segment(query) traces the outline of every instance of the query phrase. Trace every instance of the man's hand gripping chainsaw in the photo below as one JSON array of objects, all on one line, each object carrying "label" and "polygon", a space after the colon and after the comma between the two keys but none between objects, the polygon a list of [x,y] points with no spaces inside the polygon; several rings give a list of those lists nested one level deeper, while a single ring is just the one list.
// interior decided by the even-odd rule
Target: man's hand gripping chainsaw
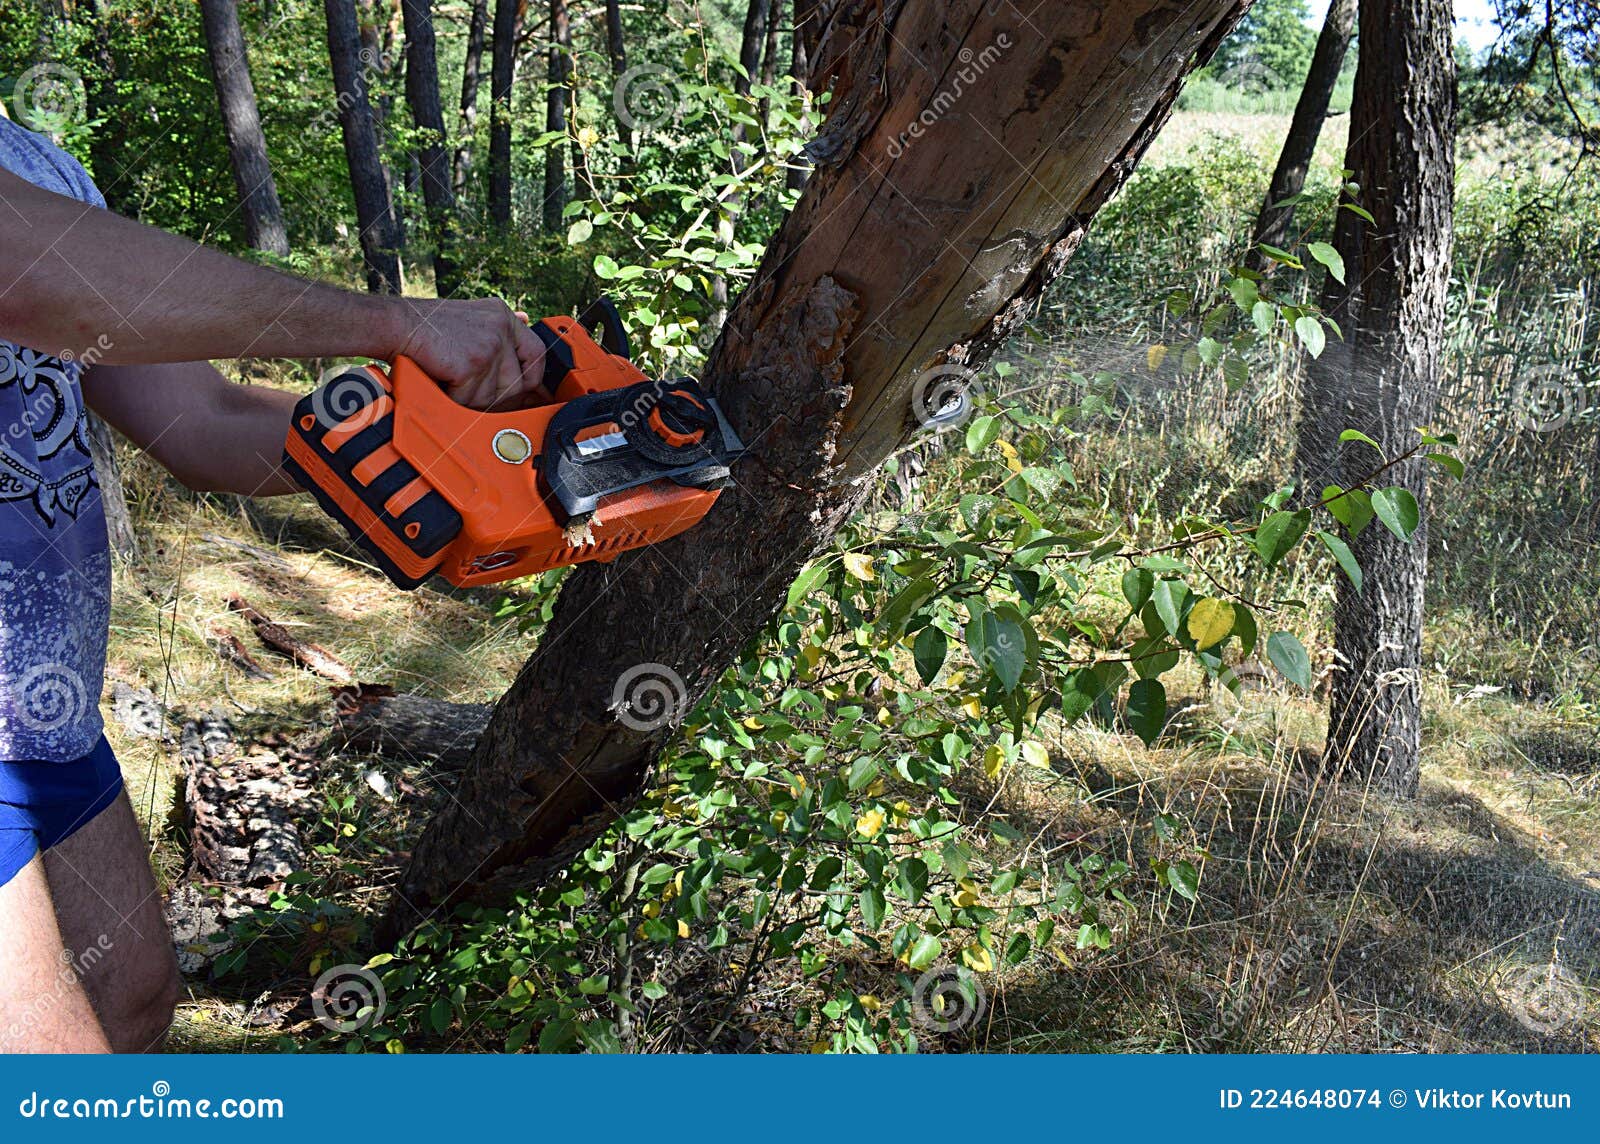
[{"label": "man's hand gripping chainsaw", "polygon": [[[338,520],[397,586],[412,589],[435,572],[457,586],[482,586],[589,560],[609,561],[624,551],[665,540],[699,523],[730,479],[729,467],[745,450],[716,403],[690,378],[650,381],[628,358],[628,341],[614,307],[602,298],[579,319],[553,316],[531,327],[546,345],[545,387],[555,398],[547,404],[507,413],[480,413],[456,404],[411,360],[399,356],[387,373],[375,364],[341,373],[297,404],[286,442],[283,466]],[[587,330],[597,323],[601,329],[600,343]]]}]

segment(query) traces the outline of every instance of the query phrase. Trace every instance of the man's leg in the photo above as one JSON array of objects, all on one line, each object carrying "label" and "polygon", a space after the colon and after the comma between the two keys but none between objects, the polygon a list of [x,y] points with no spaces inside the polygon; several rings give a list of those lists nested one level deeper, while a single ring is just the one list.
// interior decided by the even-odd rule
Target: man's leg
[{"label": "man's leg", "polygon": [[44,864],[63,942],[73,955],[85,988],[114,1052],[159,1052],[182,991],[176,959],[144,841],[125,791],[93,820],[44,854]]},{"label": "man's leg", "polygon": [[18,873],[0,887],[0,1052],[106,1052],[111,1049],[64,947],[42,858],[36,854]]}]

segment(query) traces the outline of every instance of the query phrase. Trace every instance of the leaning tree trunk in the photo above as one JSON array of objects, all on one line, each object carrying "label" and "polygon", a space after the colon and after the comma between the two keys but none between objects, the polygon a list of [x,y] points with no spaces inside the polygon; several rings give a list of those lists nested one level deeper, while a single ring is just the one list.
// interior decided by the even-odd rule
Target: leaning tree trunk
[{"label": "leaning tree trunk", "polygon": [[491,221],[502,230],[509,229],[512,220],[511,173],[512,91],[515,62],[516,41],[520,15],[519,0],[495,0],[491,70],[491,102],[488,201]]},{"label": "leaning tree trunk", "polygon": [[235,0],[199,0],[208,56],[228,147],[247,243],[251,248],[284,257],[290,252],[283,214],[270,165]]},{"label": "leaning tree trunk", "polygon": [[[567,115],[570,79],[572,66],[570,20],[566,0],[550,0],[550,44],[548,52],[545,132],[550,134],[567,132]],[[549,144],[545,153],[544,192],[542,219],[545,230],[553,233],[561,231],[564,211],[568,201],[566,174],[566,145],[564,141]]]},{"label": "leaning tree trunk", "polygon": [[1293,205],[1274,206],[1301,193],[1355,25],[1357,0],[1332,0],[1314,51],[1310,67],[1255,227],[1248,262],[1253,268],[1260,269],[1263,260],[1258,244],[1267,243],[1284,249],[1290,245],[1295,210]]},{"label": "leaning tree trunk", "polygon": [[[1345,210],[1335,236],[1351,287],[1338,308],[1348,345],[1315,363],[1309,373],[1304,424],[1320,437],[1301,446],[1313,457],[1332,457],[1331,480],[1344,485],[1373,461],[1369,447],[1326,440],[1346,428],[1361,429],[1393,457],[1417,444],[1416,428],[1433,421],[1452,246],[1455,73],[1450,0],[1361,0],[1359,60],[1346,161],[1360,187],[1360,203],[1377,221],[1369,226]],[[1374,523],[1352,545],[1365,576],[1362,591],[1341,578],[1335,613],[1336,672],[1333,681],[1326,757],[1331,767],[1355,769],[1394,794],[1414,795],[1419,781],[1421,643],[1427,547],[1425,523],[1407,544]],[[1425,502],[1424,467],[1414,461],[1384,475]]]},{"label": "leaning tree trunk", "polygon": [[459,109],[460,119],[460,140],[452,159],[452,185],[457,199],[465,197],[467,175],[471,165],[472,146],[475,133],[481,60],[487,22],[488,0],[473,0],[465,48]]},{"label": "leaning tree trunk", "polygon": [[434,247],[433,259],[437,292],[441,298],[450,296],[456,288],[456,269],[452,255],[455,244],[455,196],[452,188],[439,93],[436,47],[431,0],[402,0],[406,42],[406,97],[419,134],[418,157],[424,201],[426,205]]},{"label": "leaning tree trunk", "polygon": [[[641,731],[628,685],[681,687],[680,715],[712,686],[747,640],[772,618],[797,570],[827,542],[872,488],[874,471],[909,431],[911,394],[918,374],[940,363],[982,364],[1081,242],[1087,222],[1124,180],[1167,117],[1186,74],[1233,27],[1249,0],[1110,0],[1039,7],[1025,21],[1013,7],[982,0],[907,0],[895,5],[851,1],[835,8],[815,74],[832,80],[831,115],[813,146],[818,167],[796,209],[771,242],[757,278],[740,297],[703,377],[755,454],[735,470],[736,481],[702,525],[679,538],[570,575],[540,646],[498,706],[451,803],[428,825],[399,884],[385,932],[392,935],[465,894],[541,879],[598,836],[638,795],[670,727]],[[906,146],[901,136],[958,76],[981,65],[956,102]]]},{"label": "leaning tree trunk", "polygon": [[345,152],[354,196],[368,287],[374,293],[400,294],[402,282],[398,253],[399,235],[380,155],[368,90],[354,0],[324,0],[328,29],[328,42]]}]

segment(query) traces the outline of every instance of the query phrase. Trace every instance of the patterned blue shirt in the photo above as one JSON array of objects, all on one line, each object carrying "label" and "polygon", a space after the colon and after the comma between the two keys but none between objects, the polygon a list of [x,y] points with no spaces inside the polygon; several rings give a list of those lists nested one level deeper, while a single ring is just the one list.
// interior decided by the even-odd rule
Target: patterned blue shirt
[{"label": "patterned blue shirt", "polygon": [[[79,385],[80,365],[7,341],[0,329],[0,760],[72,760],[91,752],[103,730],[98,705],[103,682],[109,620],[110,561],[100,492],[90,454],[85,410]],[[45,189],[103,208],[105,202],[80,164],[46,139],[0,116],[0,166]],[[27,268],[0,249],[0,294],[24,289],[19,280]]]}]

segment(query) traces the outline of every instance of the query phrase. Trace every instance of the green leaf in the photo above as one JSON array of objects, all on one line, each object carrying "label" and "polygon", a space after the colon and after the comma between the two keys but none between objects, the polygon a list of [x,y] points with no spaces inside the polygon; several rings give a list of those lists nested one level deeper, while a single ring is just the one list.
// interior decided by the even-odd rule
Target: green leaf
[{"label": "green leaf", "polygon": [[577,245],[589,239],[593,233],[593,223],[587,219],[578,219],[569,227],[567,238],[569,245]]},{"label": "green leaf", "polygon": [[1451,455],[1442,453],[1429,453],[1425,456],[1439,465],[1458,479],[1465,478],[1465,466],[1459,459]]},{"label": "green leaf", "polygon": [[1179,862],[1169,865],[1166,871],[1166,880],[1173,890],[1191,902],[1197,898],[1199,875],[1194,865],[1188,860],[1180,860]]},{"label": "green leaf", "polygon": [[1383,450],[1377,441],[1359,430],[1353,429],[1347,429],[1342,431],[1339,438],[1341,442],[1359,441],[1367,444],[1382,454]]},{"label": "green leaf", "polygon": [[1307,252],[1318,262],[1324,265],[1335,280],[1342,284],[1347,280],[1344,261],[1341,255],[1332,245],[1322,242],[1312,242],[1307,245]]},{"label": "green leaf", "polygon": [[1275,324],[1278,313],[1277,308],[1271,303],[1264,301],[1258,301],[1252,306],[1251,313],[1252,321],[1259,332],[1263,335],[1269,334]]},{"label": "green leaf", "polygon": [[1266,243],[1259,243],[1259,248],[1266,256],[1274,261],[1295,269],[1303,269],[1302,262],[1289,252],[1279,247]]},{"label": "green leaf", "polygon": [[864,922],[870,931],[880,929],[886,915],[887,907],[882,889],[876,886],[868,886],[861,891],[859,898],[860,909]]},{"label": "green leaf", "polygon": [[939,586],[929,577],[920,577],[903,587],[885,608],[878,619],[877,628],[879,638],[887,642],[897,639],[915,613],[939,592]]},{"label": "green leaf", "polygon": [[859,759],[853,764],[847,780],[848,789],[853,793],[871,784],[880,772],[880,766],[874,758],[868,756]]},{"label": "green leaf", "polygon": [[1376,225],[1376,221],[1373,215],[1364,208],[1354,203],[1346,202],[1340,204],[1342,208],[1350,211],[1371,224]]},{"label": "green leaf", "polygon": [[617,262],[609,255],[601,254],[594,257],[593,268],[597,276],[603,279],[611,279],[617,276],[619,269]]},{"label": "green leaf", "polygon": [[1150,598],[1155,580],[1152,573],[1147,569],[1133,568],[1124,573],[1121,579],[1121,589],[1132,611],[1138,612]]},{"label": "green leaf", "polygon": [[916,669],[924,685],[930,685],[941,669],[946,658],[948,650],[948,639],[943,631],[931,625],[918,633],[913,646],[913,656]]},{"label": "green leaf", "polygon": [[912,905],[919,904],[927,891],[929,880],[929,866],[919,858],[911,857],[901,862],[896,886]]},{"label": "green leaf", "polygon": [[1234,603],[1235,622],[1232,634],[1238,637],[1240,644],[1240,655],[1246,659],[1254,652],[1258,637],[1256,621],[1249,607]]},{"label": "green leaf", "polygon": [[1129,726],[1147,746],[1153,743],[1159,735],[1165,723],[1166,707],[1166,694],[1163,684],[1157,679],[1140,679],[1130,686],[1126,708],[1126,716]]},{"label": "green leaf", "polygon": [[1027,665],[1027,638],[1022,626],[1013,619],[990,610],[982,612],[967,625],[966,634],[967,643],[976,661],[993,672],[1006,692],[1015,690]]},{"label": "green leaf", "polygon": [[1293,513],[1280,511],[1269,516],[1258,529],[1256,535],[1256,548],[1266,565],[1271,568],[1299,543],[1305,534],[1310,523],[1310,511],[1303,509]]},{"label": "green leaf", "polygon": [[1370,498],[1367,493],[1360,489],[1346,491],[1337,486],[1329,486],[1323,490],[1323,499],[1329,512],[1342,524],[1353,539],[1359,536],[1374,517]]},{"label": "green leaf", "polygon": [[1181,581],[1161,580],[1155,584],[1152,594],[1152,603],[1167,632],[1175,636],[1182,632],[1182,622],[1185,603],[1189,595],[1189,590]]},{"label": "green leaf", "polygon": [[1278,631],[1269,636],[1266,644],[1268,658],[1287,679],[1306,690],[1311,689],[1311,673],[1309,656],[1301,642],[1290,632]]},{"label": "green leaf", "polygon": [[941,945],[937,938],[927,934],[922,934],[912,944],[907,953],[907,965],[914,970],[922,970],[934,963],[941,953]]},{"label": "green leaf", "polygon": [[827,563],[819,563],[802,570],[788,591],[786,607],[791,609],[808,596],[827,579],[829,569]]},{"label": "green leaf", "polygon": [[1333,555],[1350,580],[1355,589],[1359,592],[1362,586],[1362,570],[1352,551],[1346,543],[1335,535],[1318,529],[1316,536]]},{"label": "green leaf", "polygon": [[1375,491],[1370,498],[1374,514],[1390,531],[1403,540],[1408,540],[1416,530],[1420,522],[1420,512],[1415,496],[1408,490],[1397,486]]},{"label": "green leaf", "polygon": [[975,417],[968,427],[965,437],[965,443],[969,453],[975,456],[979,454],[997,439],[1001,428],[999,418],[991,415]]},{"label": "green leaf", "polygon": [[1294,328],[1296,334],[1312,358],[1318,358],[1325,347],[1326,339],[1326,331],[1319,319],[1310,315],[1303,315],[1295,321]]}]

